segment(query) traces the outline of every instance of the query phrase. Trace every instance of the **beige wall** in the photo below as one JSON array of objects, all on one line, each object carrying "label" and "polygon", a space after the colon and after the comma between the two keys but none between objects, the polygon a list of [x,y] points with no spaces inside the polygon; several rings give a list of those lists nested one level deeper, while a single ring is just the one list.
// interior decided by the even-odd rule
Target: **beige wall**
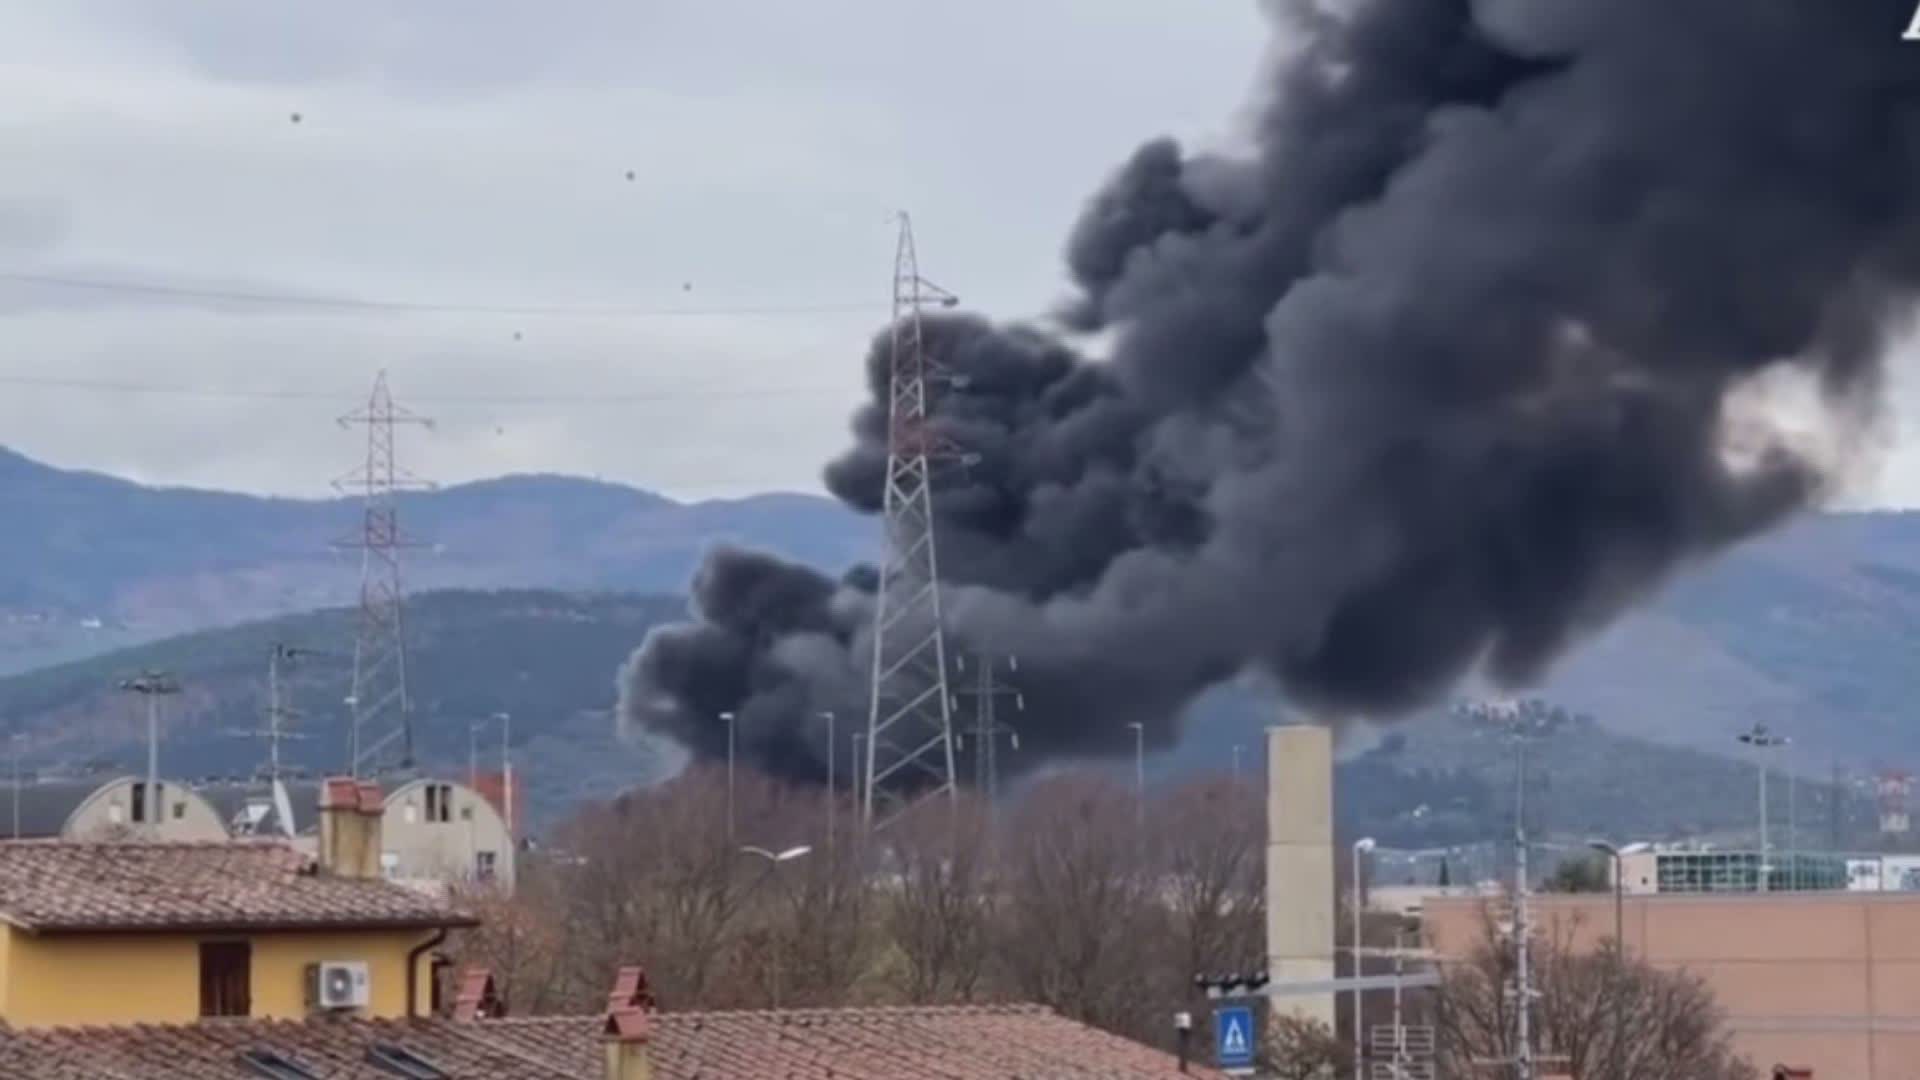
[{"label": "beige wall", "polygon": [[[142,838],[156,837],[152,827],[134,823],[132,816],[133,786],[145,778],[124,777],[106,783],[76,807],[61,834],[63,839],[97,839],[119,834]],[[223,841],[229,836],[225,823],[212,805],[202,796],[185,784],[162,779],[161,783],[162,799],[162,818],[157,824],[157,838],[168,841]]]},{"label": "beige wall", "polygon": [[[1705,979],[1726,1011],[1738,1049],[1763,1070],[1777,1064],[1808,1065],[1821,1077],[1845,1080],[1903,1080],[1920,1075],[1920,896],[1905,894],[1825,893],[1785,895],[1626,896],[1623,906],[1623,935],[1628,951],[1664,968],[1689,971]],[[1611,895],[1536,897],[1536,919],[1545,934],[1568,933],[1576,947],[1590,947],[1613,935],[1614,907]],[[1480,903],[1472,900],[1434,899],[1426,903],[1424,924],[1431,947],[1455,956],[1476,946],[1480,930]]]},{"label": "beige wall", "polygon": [[[8,930],[0,939],[0,1018],[16,1027],[147,1022],[189,1022],[199,1013],[199,945],[202,940],[248,940],[252,946],[250,985],[253,1017],[299,1018],[306,1015],[306,967],[321,961],[363,961],[369,963],[370,1016],[394,1018],[406,1015],[406,961],[409,950],[430,938],[431,931],[334,932],[216,935],[120,934],[34,936]],[[430,956],[421,955],[415,989],[421,1011],[429,1004]]]},{"label": "beige wall", "polygon": [[[390,877],[400,881],[461,882],[472,879],[481,852],[492,852],[497,882],[510,889],[514,878],[514,855],[512,839],[502,816],[489,800],[465,785],[446,781],[419,780],[403,785],[386,797],[382,822],[382,849]],[[440,784],[451,792],[450,811],[445,822],[430,820],[427,813],[427,789],[430,784]]]}]

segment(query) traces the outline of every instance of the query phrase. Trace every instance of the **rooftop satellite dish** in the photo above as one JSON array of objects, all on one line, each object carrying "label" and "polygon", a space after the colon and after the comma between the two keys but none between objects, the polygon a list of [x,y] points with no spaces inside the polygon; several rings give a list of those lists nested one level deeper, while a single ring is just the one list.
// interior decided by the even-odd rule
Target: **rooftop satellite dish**
[{"label": "rooftop satellite dish", "polygon": [[272,791],[275,813],[284,834],[290,838],[295,835],[294,819],[290,797],[284,784],[277,776],[272,783]]}]

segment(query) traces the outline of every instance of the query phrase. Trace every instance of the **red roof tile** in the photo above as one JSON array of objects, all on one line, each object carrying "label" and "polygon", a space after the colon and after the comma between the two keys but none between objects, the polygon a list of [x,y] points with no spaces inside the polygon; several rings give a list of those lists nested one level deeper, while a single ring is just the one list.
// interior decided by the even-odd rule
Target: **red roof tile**
[{"label": "red roof tile", "polygon": [[[1072,1021],[1039,1007],[1000,1006],[651,1014],[647,1042],[656,1080],[1138,1080],[1175,1080],[1180,1076],[1173,1057]],[[367,1055],[376,1046],[396,1046],[463,1080],[593,1080],[603,1075],[603,1016],[466,1022],[419,1020],[214,1021],[185,1025],[0,1032],[0,1076],[58,1080],[232,1080],[255,1077],[239,1060],[247,1049],[269,1049],[325,1080],[390,1080],[395,1074],[371,1063]],[[1188,1076],[1218,1077],[1212,1070],[1195,1065]]]},{"label": "red roof tile", "polygon": [[197,929],[339,928],[474,925],[473,919],[430,897],[383,881],[340,878],[316,872],[313,860],[277,842],[175,843],[0,841],[0,919],[32,932]]},{"label": "red roof tile", "polygon": [[[719,1012],[669,1012],[652,1014],[648,1045],[656,1080],[724,1080],[777,1077],[787,1080],[1170,1080],[1181,1075],[1172,1055],[1067,1019],[1043,1007],[1009,1005]],[[580,1076],[598,1075],[602,1017],[501,1019],[476,1026],[484,1033],[548,1059],[567,1063]],[[1195,1065],[1187,1076],[1218,1076],[1212,1070]]]}]

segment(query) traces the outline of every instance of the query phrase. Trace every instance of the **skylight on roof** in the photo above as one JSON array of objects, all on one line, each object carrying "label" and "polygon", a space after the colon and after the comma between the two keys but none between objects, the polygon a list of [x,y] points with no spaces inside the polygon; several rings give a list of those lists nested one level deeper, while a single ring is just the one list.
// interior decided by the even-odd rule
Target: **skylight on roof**
[{"label": "skylight on roof", "polygon": [[436,1065],[406,1049],[392,1044],[376,1043],[367,1051],[367,1061],[383,1070],[408,1080],[451,1080],[451,1076]]},{"label": "skylight on roof", "polygon": [[240,1062],[256,1075],[273,1080],[322,1080],[319,1076],[292,1059],[269,1049],[254,1048],[243,1051],[239,1056]]}]

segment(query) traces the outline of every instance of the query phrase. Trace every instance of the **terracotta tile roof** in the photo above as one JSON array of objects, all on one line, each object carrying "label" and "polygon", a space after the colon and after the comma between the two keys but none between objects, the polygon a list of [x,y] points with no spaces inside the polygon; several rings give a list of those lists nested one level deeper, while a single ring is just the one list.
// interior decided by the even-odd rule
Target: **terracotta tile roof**
[{"label": "terracotta tile roof", "polygon": [[604,1069],[596,1056],[588,1074],[536,1058],[511,1045],[493,1045],[476,1026],[441,1020],[259,1021],[255,1020],[0,1032],[0,1076],[57,1080],[258,1080],[264,1074],[244,1064],[245,1053],[267,1051],[322,1080],[390,1080],[408,1074],[376,1064],[370,1056],[378,1048],[398,1048],[453,1080],[575,1080],[600,1077]]},{"label": "terracotta tile roof", "polygon": [[431,897],[381,881],[343,879],[315,873],[312,859],[276,842],[175,843],[0,841],[0,919],[31,932],[373,927],[474,925],[473,920]]},{"label": "terracotta tile roof", "polygon": [[[667,1012],[650,1014],[649,1050],[656,1080],[724,1080],[779,1077],[785,1080],[1170,1080],[1182,1076],[1172,1055],[1062,1017],[1041,1006],[912,1007],[739,1012]],[[598,1075],[603,1017],[499,1019],[471,1025],[495,1040],[571,1066],[581,1077]],[[1213,1070],[1196,1065],[1185,1076],[1217,1077]]]},{"label": "terracotta tile roof", "polygon": [[[1032,1007],[1004,1006],[650,1014],[648,1049],[656,1080],[1144,1080],[1178,1080],[1173,1057]],[[0,1031],[0,1076],[63,1080],[258,1080],[239,1057],[247,1050],[269,1049],[323,1080],[390,1080],[397,1075],[368,1061],[375,1045],[397,1046],[460,1080],[595,1080],[603,1075],[603,1016],[481,1021],[211,1021],[190,1025]],[[1187,1077],[1218,1077],[1217,1072],[1195,1065]]]}]

